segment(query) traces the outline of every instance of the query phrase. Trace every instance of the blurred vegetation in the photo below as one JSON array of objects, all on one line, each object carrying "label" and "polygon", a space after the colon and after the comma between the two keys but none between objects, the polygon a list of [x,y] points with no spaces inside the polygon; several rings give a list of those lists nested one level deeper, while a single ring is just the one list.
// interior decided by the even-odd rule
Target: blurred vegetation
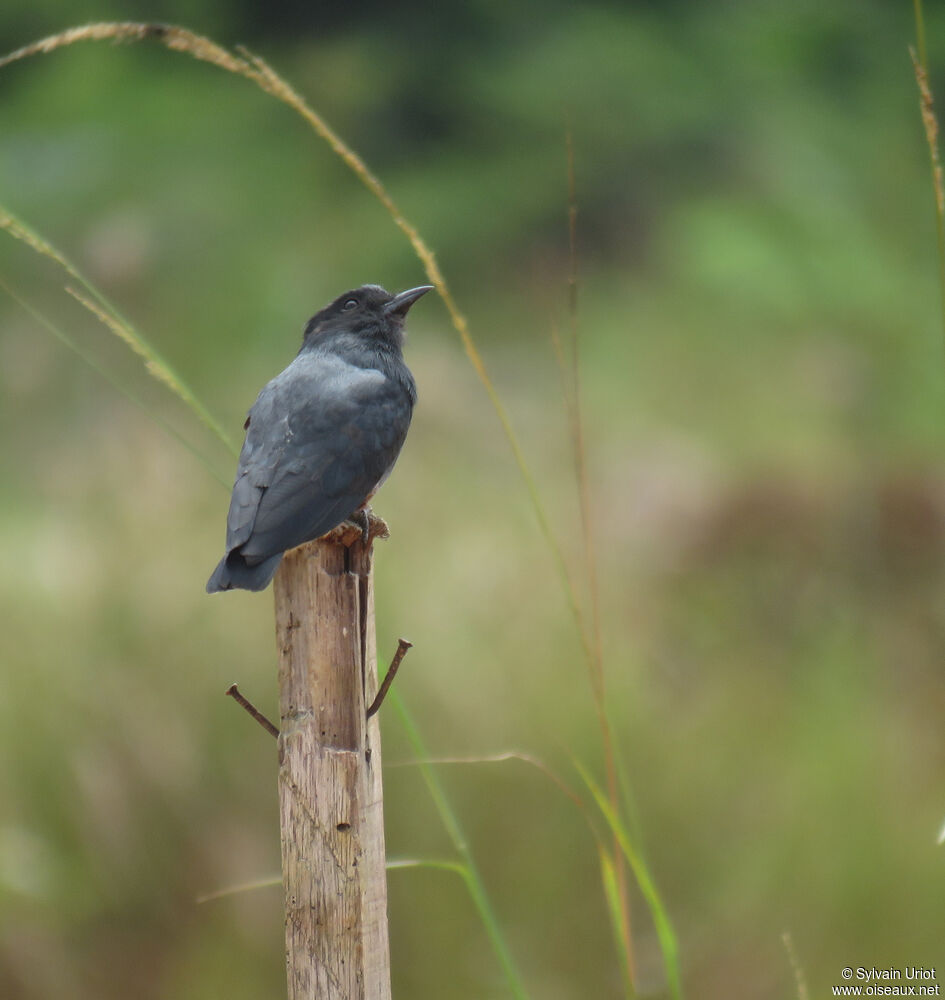
[{"label": "blurred vegetation", "polygon": [[[707,998],[796,996],[782,933],[788,930],[814,996],[825,994],[843,966],[941,965],[943,711],[945,623],[945,384],[930,183],[909,58],[911,9],[877,0],[777,3],[346,5],[345,12],[205,1],[151,5],[147,13],[262,52],[363,155],[437,253],[486,355],[572,559],[581,549],[569,439],[549,330],[567,325],[565,117],[573,123],[580,215],[582,354],[611,709],[652,867],[677,928],[688,995]],[[275,873],[279,867],[274,748],[221,694],[234,679],[270,715],[276,703],[271,604],[265,595],[204,596],[203,584],[221,548],[227,494],[195,459],[64,349],[11,299],[0,295],[0,591],[5,622],[0,644],[0,996],[19,1000],[278,996],[283,988],[281,902],[278,888],[196,905],[200,893]],[[399,288],[423,280],[418,263],[381,208],[292,114],[244,82],[157,48],[94,45],[11,66],[0,73],[0,198],[64,250],[148,334],[235,437],[257,389],[295,353],[304,319],[341,290],[368,280]],[[501,431],[440,305],[426,299],[412,316],[408,352],[422,395],[404,456],[376,504],[394,531],[377,556],[380,659],[405,635],[417,644],[396,682],[437,756],[527,749],[567,773],[572,752],[600,767],[599,738],[577,638]],[[545,999],[621,995],[594,846],[572,804],[537,772],[513,762],[441,770],[531,994]],[[390,872],[394,995],[442,1000],[508,995],[461,881],[439,870]],[[0,275],[232,474],[233,460],[62,288],[57,268],[3,236]],[[415,766],[394,715],[384,719],[388,845],[392,857],[448,857],[450,847]],[[141,17],[131,4],[14,3],[0,7],[0,50],[89,19]],[[642,996],[665,990],[655,937],[640,898],[633,899]],[[943,105],[945,15],[926,11],[932,85]]]}]

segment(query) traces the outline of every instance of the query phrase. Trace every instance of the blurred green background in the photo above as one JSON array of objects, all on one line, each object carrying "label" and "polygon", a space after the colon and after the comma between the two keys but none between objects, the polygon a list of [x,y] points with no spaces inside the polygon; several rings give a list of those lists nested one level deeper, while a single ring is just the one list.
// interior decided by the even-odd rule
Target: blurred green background
[{"label": "blurred green background", "polygon": [[[944,965],[945,856],[935,842],[945,815],[945,674],[945,381],[929,168],[907,48],[914,35],[911,4],[864,0],[716,3],[537,3],[261,5],[224,0],[135,4],[13,1],[0,8],[2,51],[87,19],[164,19],[260,52],[361,152],[438,255],[516,426],[570,560],[580,569],[580,531],[569,436],[550,330],[568,328],[566,118],[573,124],[578,195],[583,373],[610,704],[650,863],[678,932],[688,996],[711,999],[796,997],[786,931],[815,998],[828,995],[843,966]],[[271,998],[284,994],[280,889],[265,889],[197,905],[199,894],[279,872],[275,746],[222,693],[233,680],[271,717],[277,714],[271,596],[239,593],[208,599],[203,583],[222,551],[227,492],[197,460],[62,346],[7,295],[0,293],[0,657],[0,998]],[[257,389],[295,354],[304,320],[343,289],[371,280],[396,290],[425,280],[419,262],[383,210],[299,119],[246,82],[156,46],[85,45],[0,70],[0,198],[79,264],[180,370],[235,438]],[[578,639],[506,440],[439,301],[428,298],[412,313],[408,354],[422,399],[400,465],[374,505],[393,529],[376,554],[380,661],[404,634],[416,643],[396,683],[437,756],[529,750],[571,778],[571,753],[602,773],[599,737]],[[548,1000],[622,995],[593,841],[575,807],[539,773],[515,762],[441,768],[530,994]],[[509,991],[461,882],[446,872],[409,870],[389,874],[394,990],[398,998],[503,998]],[[67,294],[59,269],[0,232],[0,274],[232,476],[235,461]],[[415,766],[387,769],[387,837],[391,857],[451,857],[451,848]],[[633,896],[640,995],[665,995],[659,950],[645,906]],[[933,83],[945,81],[945,15],[929,6],[928,34]],[[383,720],[387,764],[412,757],[394,713]]]}]

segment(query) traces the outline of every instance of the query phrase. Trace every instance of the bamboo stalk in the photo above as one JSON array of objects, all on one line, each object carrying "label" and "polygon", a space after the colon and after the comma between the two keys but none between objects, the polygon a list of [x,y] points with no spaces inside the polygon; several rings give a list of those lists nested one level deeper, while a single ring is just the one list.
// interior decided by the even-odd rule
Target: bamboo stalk
[{"label": "bamboo stalk", "polygon": [[[286,925],[288,1000],[391,1000],[379,724],[365,715],[377,688],[371,540],[365,547],[357,530],[343,526],[323,538],[288,552],[274,580],[280,685],[279,787]],[[372,536],[387,533],[383,522],[372,520]]]}]

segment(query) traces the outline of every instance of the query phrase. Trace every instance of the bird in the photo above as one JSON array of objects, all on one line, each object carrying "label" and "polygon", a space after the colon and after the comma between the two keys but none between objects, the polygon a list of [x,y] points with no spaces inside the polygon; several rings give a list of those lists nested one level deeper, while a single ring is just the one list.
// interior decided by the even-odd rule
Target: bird
[{"label": "bird", "polygon": [[403,358],[405,318],[411,306],[434,286],[423,285],[392,295],[379,285],[367,284],[339,296],[305,324],[301,348],[293,361],[261,390],[244,424],[245,434],[227,518],[225,554],[205,585],[208,593],[237,589],[260,591],[270,584],[285,551],[323,535],[348,519],[360,526],[367,542],[366,505],[390,473],[404,444],[417,396],[416,383]]}]

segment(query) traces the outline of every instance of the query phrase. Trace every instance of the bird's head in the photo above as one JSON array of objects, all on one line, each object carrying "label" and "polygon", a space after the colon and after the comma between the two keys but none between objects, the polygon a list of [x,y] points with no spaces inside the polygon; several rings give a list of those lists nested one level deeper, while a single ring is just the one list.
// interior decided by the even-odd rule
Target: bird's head
[{"label": "bird's head", "polygon": [[377,285],[365,285],[341,295],[309,320],[304,331],[303,347],[320,341],[327,334],[349,334],[361,338],[387,340],[399,346],[403,341],[403,329],[406,315],[413,303],[434,287],[430,285],[419,286],[394,295]]}]

